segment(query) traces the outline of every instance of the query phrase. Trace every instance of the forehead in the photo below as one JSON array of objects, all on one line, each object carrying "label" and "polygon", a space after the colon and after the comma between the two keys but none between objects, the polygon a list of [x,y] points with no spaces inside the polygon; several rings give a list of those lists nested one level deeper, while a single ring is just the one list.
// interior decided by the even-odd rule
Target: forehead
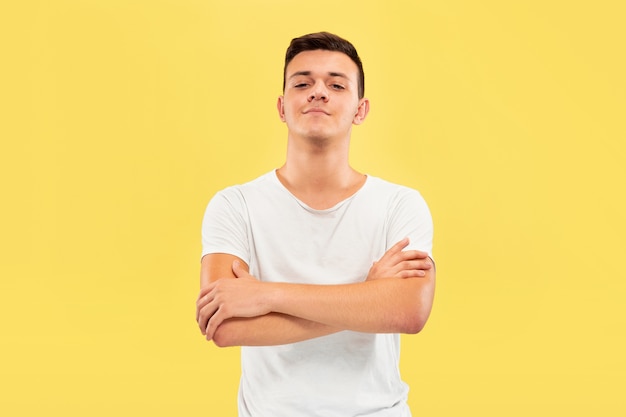
[{"label": "forehead", "polygon": [[311,72],[311,74],[316,74],[341,73],[345,74],[356,82],[358,70],[357,65],[353,62],[349,56],[341,52],[322,50],[314,50],[312,51],[305,51],[296,55],[288,65],[286,69],[286,74],[287,78],[296,73],[305,72]]}]

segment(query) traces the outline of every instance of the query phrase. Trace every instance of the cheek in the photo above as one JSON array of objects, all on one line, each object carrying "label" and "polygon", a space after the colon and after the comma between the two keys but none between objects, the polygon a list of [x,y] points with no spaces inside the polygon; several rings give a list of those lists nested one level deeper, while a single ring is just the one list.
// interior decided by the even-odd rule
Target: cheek
[{"label": "cheek", "polygon": [[352,122],[358,113],[359,109],[358,110],[358,106],[354,105],[356,106],[351,106],[350,110],[346,111],[345,116],[345,120],[350,122],[351,124]]},{"label": "cheek", "polygon": [[283,118],[285,119],[289,119],[291,118],[293,113],[293,109],[287,104],[283,104]]}]

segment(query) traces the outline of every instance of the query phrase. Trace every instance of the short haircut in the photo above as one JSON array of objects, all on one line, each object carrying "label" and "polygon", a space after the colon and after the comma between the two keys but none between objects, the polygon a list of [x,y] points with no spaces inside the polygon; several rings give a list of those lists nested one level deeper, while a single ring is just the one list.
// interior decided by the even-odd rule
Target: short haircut
[{"label": "short haircut", "polygon": [[286,84],[286,72],[288,64],[292,61],[295,56],[301,52],[319,50],[323,50],[340,52],[346,54],[356,65],[358,69],[358,94],[359,98],[364,98],[364,75],[363,66],[355,47],[348,41],[336,35],[326,32],[319,32],[301,36],[292,40],[286,52],[284,69],[283,74],[283,92]]}]

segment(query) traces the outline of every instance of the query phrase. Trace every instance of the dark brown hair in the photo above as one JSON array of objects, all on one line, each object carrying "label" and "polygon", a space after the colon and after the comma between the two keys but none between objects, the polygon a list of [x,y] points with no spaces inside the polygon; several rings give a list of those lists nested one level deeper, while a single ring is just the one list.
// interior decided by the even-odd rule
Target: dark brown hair
[{"label": "dark brown hair", "polygon": [[283,90],[284,92],[286,81],[286,70],[288,65],[295,56],[300,53],[305,51],[322,50],[341,52],[347,55],[357,66],[359,72],[358,87],[358,92],[359,98],[364,98],[364,73],[362,63],[354,46],[348,41],[336,35],[326,32],[319,32],[301,36],[292,40],[286,52],[284,69],[283,74]]}]

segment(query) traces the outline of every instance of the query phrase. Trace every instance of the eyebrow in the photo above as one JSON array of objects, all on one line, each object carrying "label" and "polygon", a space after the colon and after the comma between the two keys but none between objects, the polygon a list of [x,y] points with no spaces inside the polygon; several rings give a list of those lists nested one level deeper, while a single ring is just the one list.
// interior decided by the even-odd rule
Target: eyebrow
[{"label": "eyebrow", "polygon": [[[293,74],[289,76],[289,79],[293,78],[297,76],[309,76],[313,73],[310,71],[298,71]],[[329,72],[328,75],[334,77],[340,77],[344,78],[349,79],[349,78],[346,74],[338,72]]]}]

